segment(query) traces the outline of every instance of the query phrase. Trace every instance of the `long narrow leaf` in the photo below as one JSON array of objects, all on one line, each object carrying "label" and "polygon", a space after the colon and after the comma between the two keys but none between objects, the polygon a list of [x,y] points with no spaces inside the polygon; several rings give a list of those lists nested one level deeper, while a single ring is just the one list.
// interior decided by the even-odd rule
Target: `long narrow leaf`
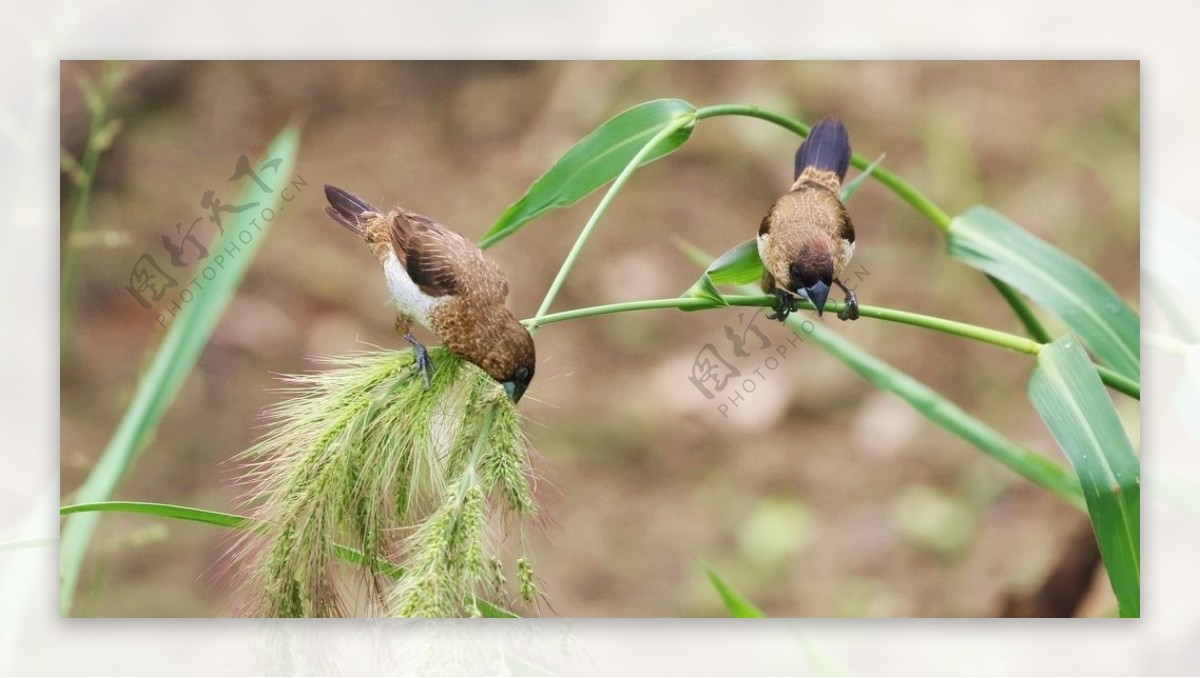
[{"label": "long narrow leaf", "polygon": [[713,284],[747,284],[759,281],[763,275],[763,267],[757,247],[757,238],[752,238],[737,245],[715,259],[708,267],[702,277],[707,277]]},{"label": "long narrow leaf", "polygon": [[1123,376],[1140,382],[1140,321],[1138,316],[1112,288],[1092,271],[1073,258],[1033,235],[1002,215],[988,208],[977,205],[952,221],[947,240],[950,255],[1010,285],[1062,319],[1099,359]]},{"label": "long narrow leaf", "polygon": [[[510,205],[482,239],[481,246],[486,248],[511,235],[532,220],[549,211],[571,205],[618,176],[646,143],[672,123],[684,117],[695,117],[696,109],[688,102],[676,99],[660,99],[637,105],[608,120],[566,152],[546,173],[533,183],[522,198]],[[656,145],[640,164],[645,165],[679,148],[690,136],[693,126],[689,123]]]},{"label": "long narrow leaf", "polygon": [[[966,412],[937,392],[903,372],[848,342],[830,330],[797,312],[787,319],[788,326],[803,340],[811,340],[873,384],[902,398],[930,421],[966,440],[1014,471],[1080,509],[1085,509],[1085,504],[1079,482],[1070,470],[1055,462],[1013,442],[981,421]],[[700,265],[711,260],[695,246],[687,246],[683,250]],[[759,292],[754,287],[744,286],[740,288],[746,295]]]},{"label": "long narrow leaf", "polygon": [[1015,443],[925,384],[861,349],[820,325],[793,314],[787,322],[798,335],[807,340],[811,340],[873,384],[902,398],[933,423],[962,438],[1015,472],[1079,508],[1085,507],[1078,481],[1070,471],[1054,461]]},{"label": "long narrow leaf", "polygon": [[710,568],[704,567],[705,572],[711,583],[721,597],[732,617],[739,618],[761,618],[766,616],[760,609],[731,587],[714,571]]},{"label": "long narrow leaf", "polygon": [[[281,190],[265,191],[255,182],[248,182],[239,204],[257,202],[261,208],[230,215],[223,233],[210,249],[217,253],[236,248],[236,256],[229,256],[219,275],[196,290],[170,327],[149,368],[140,381],[131,403],[113,437],[75,497],[79,503],[108,500],[145,445],[203,350],[226,305],[233,296],[269,228],[269,223],[260,218],[261,210],[280,211]],[[62,614],[69,614],[82,565],[98,516],[88,513],[68,520],[62,530],[60,602]],[[290,126],[279,134],[269,146],[269,157],[283,159],[275,176],[290,178],[293,174],[299,142],[299,129]]]},{"label": "long narrow leaf", "polygon": [[68,505],[60,507],[59,513],[64,516],[73,514],[103,512],[114,512],[138,514],[207,524],[221,527],[240,528],[253,527],[254,520],[245,516],[200,509],[179,505],[150,502],[116,501],[103,501]]},{"label": "long narrow leaf", "polygon": [[840,194],[840,198],[843,203],[848,202],[853,195],[858,191],[861,186],[876,170],[885,158],[886,154],[881,154],[879,157],[859,173],[855,178],[843,185]]},{"label": "long narrow leaf", "polygon": [[[1015,472],[1080,509],[1085,506],[1079,483],[1069,469],[1033,451],[1016,444],[991,427],[968,413],[930,387],[842,338],[821,324],[799,313],[789,316],[786,323],[803,340],[812,341],[871,383],[900,397],[933,423],[962,438]],[[744,288],[746,293],[753,293],[753,288]]]},{"label": "long narrow leaf", "polygon": [[[207,524],[220,527],[239,529],[257,529],[263,525],[250,517],[178,505],[149,502],[117,501],[105,501],[63,506],[59,509],[60,515],[83,514],[106,512],[130,513]],[[504,618],[519,618],[515,614],[495,604],[477,597],[471,601],[483,617]],[[336,557],[350,564],[362,565],[367,563],[367,557],[359,550],[336,543],[333,550]],[[379,572],[397,580],[404,576],[405,569],[387,561],[378,560],[372,565]]]},{"label": "long narrow leaf", "polygon": [[1032,402],[1074,467],[1079,478],[1102,556],[1123,617],[1140,617],[1140,464],[1129,440],[1121,425],[1110,397],[1077,341],[1067,336],[1045,347],[1039,355],[1037,367],[1029,383],[1029,394]]},{"label": "long narrow leaf", "polygon": [[472,601],[483,618],[519,618],[519,616],[501,607],[480,598],[477,598]]},{"label": "long narrow leaf", "polygon": [[[119,501],[103,501],[69,505],[60,507],[59,514],[64,515],[110,512],[137,514],[169,519],[200,523],[221,527],[239,529],[257,529],[264,525],[249,517],[179,505],[151,502]],[[353,564],[365,564],[366,558],[362,552],[346,546],[335,544],[334,551],[338,558]],[[387,562],[375,563],[379,571],[397,579],[404,575],[404,569]]]},{"label": "long narrow leaf", "polygon": [[689,290],[685,292],[684,296],[705,299],[715,302],[718,305],[729,305],[711,279],[706,275],[702,275],[694,285]]}]

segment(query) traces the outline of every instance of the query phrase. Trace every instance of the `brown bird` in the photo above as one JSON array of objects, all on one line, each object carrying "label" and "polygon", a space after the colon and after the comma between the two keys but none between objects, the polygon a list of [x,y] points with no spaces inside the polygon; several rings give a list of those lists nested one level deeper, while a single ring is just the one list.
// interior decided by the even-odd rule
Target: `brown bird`
[{"label": "brown bird", "polygon": [[501,385],[514,403],[520,400],[534,376],[536,357],[532,337],[505,305],[509,284],[498,266],[473,243],[435,220],[399,207],[385,213],[360,198],[327,184],[324,189],[330,206],[324,210],[335,221],[363,239],[384,268],[389,290],[397,308],[395,330],[415,348],[418,366],[428,387],[433,366],[425,348],[409,331],[414,320],[437,335],[451,351],[481,368]]},{"label": "brown bird", "polygon": [[854,252],[855,236],[853,224],[840,198],[840,190],[848,168],[851,154],[847,130],[839,120],[828,118],[815,125],[797,152],[795,162],[795,181],[790,191],[778,199],[761,223],[757,240],[759,254],[764,266],[763,291],[777,295],[777,301],[771,319],[785,320],[788,314],[796,310],[795,302],[798,295],[807,298],[822,316],[831,286],[837,284],[846,294],[846,306],[837,316],[844,321],[859,318],[857,296],[840,280]]}]

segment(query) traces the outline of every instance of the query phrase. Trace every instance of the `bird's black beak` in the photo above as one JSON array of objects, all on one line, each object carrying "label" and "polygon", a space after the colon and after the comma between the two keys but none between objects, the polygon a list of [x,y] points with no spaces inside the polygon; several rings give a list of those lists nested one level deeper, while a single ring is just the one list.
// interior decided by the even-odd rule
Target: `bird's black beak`
[{"label": "bird's black beak", "polygon": [[518,403],[526,390],[527,386],[518,383],[513,381],[506,381],[502,383],[505,392],[509,398],[514,404]]},{"label": "bird's black beak", "polygon": [[804,289],[807,297],[817,311],[819,316],[822,316],[830,289],[831,288],[820,280],[817,283]]}]

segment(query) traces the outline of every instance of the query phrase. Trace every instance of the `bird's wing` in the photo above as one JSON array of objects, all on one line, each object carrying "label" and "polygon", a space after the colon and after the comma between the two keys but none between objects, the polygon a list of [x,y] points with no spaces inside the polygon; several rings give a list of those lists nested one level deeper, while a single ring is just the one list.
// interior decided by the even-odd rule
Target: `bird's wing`
[{"label": "bird's wing", "polygon": [[413,212],[401,211],[391,222],[391,243],[399,259],[404,265],[409,276],[422,292],[432,296],[471,295],[487,303],[503,303],[508,293],[507,281],[497,265],[473,243],[435,220]]},{"label": "bird's wing", "polygon": [[853,224],[849,215],[843,206],[839,205],[840,209],[838,210],[839,220],[836,236],[850,243],[855,243],[855,233]]}]

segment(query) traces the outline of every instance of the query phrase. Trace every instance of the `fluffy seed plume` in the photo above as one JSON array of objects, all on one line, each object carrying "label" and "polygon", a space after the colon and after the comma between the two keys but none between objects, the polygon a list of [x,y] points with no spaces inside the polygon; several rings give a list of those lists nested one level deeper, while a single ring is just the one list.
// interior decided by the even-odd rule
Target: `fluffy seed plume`
[{"label": "fluffy seed plume", "polygon": [[243,579],[243,615],[275,617],[320,617],[353,615],[464,616],[480,614],[482,596],[495,593],[498,548],[491,538],[491,525],[505,513],[528,519],[536,515],[531,466],[519,414],[501,387],[482,370],[439,347],[429,350],[437,366],[429,388],[414,368],[413,351],[371,353],[328,362],[331,369],[308,375],[285,377],[287,398],[268,413],[268,432],[254,447],[239,456],[257,528],[247,531],[230,553]]}]

